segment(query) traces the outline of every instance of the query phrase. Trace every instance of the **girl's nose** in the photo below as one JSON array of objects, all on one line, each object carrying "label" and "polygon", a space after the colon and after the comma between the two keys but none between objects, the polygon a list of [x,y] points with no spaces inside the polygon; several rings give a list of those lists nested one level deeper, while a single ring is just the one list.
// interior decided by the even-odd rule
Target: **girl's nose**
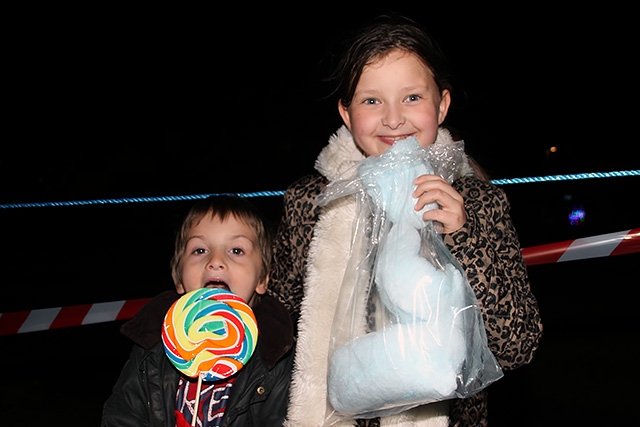
[{"label": "girl's nose", "polygon": [[382,124],[387,127],[391,129],[396,129],[401,126],[405,122],[404,117],[401,111],[401,109],[393,106],[388,106],[385,110],[385,112],[382,118]]}]

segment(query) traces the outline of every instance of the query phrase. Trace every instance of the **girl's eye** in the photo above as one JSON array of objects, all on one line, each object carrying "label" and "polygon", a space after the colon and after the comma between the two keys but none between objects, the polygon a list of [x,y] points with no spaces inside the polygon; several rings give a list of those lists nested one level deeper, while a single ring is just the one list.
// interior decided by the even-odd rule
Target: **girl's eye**
[{"label": "girl's eye", "polygon": [[410,102],[412,101],[416,101],[422,98],[421,97],[421,96],[416,94],[412,94],[407,97],[406,100]]},{"label": "girl's eye", "polygon": [[369,99],[365,99],[363,103],[367,105],[374,105],[378,103],[378,101],[377,100],[372,98],[367,98]]}]

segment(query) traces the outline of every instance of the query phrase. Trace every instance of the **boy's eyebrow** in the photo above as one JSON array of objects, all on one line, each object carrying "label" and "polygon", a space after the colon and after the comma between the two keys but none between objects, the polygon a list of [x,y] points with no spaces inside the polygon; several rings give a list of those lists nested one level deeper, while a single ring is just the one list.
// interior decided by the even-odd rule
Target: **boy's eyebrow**
[{"label": "boy's eyebrow", "polygon": [[[255,236],[255,234],[250,235],[242,234],[236,234],[229,237],[233,240],[241,238],[250,241],[253,245],[257,240],[257,236]],[[198,239],[205,240],[206,238],[203,234],[199,234],[197,235],[188,236],[185,241],[188,242],[193,239]]]},{"label": "boy's eyebrow", "polygon": [[188,236],[185,241],[188,242],[193,239],[197,238],[200,239],[204,239],[204,236],[202,235],[190,235],[192,236]]},{"label": "boy's eyebrow", "polygon": [[254,235],[251,236],[243,234],[239,234],[231,236],[233,240],[234,239],[241,238],[248,240],[253,243],[256,239]]}]

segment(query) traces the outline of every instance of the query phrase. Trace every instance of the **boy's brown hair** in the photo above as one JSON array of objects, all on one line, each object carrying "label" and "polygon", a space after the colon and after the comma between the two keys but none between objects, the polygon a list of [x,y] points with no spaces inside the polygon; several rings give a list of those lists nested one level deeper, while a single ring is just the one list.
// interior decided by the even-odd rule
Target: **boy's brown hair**
[{"label": "boy's brown hair", "polygon": [[181,284],[180,265],[186,247],[187,235],[190,229],[202,220],[205,216],[209,215],[213,218],[217,217],[223,221],[231,215],[248,226],[255,231],[262,261],[262,267],[259,279],[264,280],[269,276],[272,253],[272,237],[263,217],[256,207],[246,199],[235,195],[214,195],[198,201],[192,207],[187,214],[176,237],[174,251],[171,261],[171,273],[175,285]]}]

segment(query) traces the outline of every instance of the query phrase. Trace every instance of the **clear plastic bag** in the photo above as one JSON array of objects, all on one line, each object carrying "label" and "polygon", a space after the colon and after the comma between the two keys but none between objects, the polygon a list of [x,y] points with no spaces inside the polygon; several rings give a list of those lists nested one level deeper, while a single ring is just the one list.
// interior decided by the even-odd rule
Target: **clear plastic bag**
[{"label": "clear plastic bag", "polygon": [[397,142],[382,155],[365,158],[351,173],[351,177],[330,183],[318,197],[317,202],[322,205],[350,194],[356,194],[356,217],[350,257],[341,288],[332,328],[327,382],[328,398],[333,410],[326,418],[329,423],[346,418],[370,418],[396,414],[416,406],[454,398],[471,396],[503,376],[502,370],[489,349],[480,309],[462,268],[445,246],[435,223],[422,221],[424,210],[440,208],[434,203],[419,212],[414,210],[415,200],[412,196],[415,178],[426,173],[439,175],[451,182],[464,153],[463,142],[451,144],[434,144],[425,149],[412,137]]}]

